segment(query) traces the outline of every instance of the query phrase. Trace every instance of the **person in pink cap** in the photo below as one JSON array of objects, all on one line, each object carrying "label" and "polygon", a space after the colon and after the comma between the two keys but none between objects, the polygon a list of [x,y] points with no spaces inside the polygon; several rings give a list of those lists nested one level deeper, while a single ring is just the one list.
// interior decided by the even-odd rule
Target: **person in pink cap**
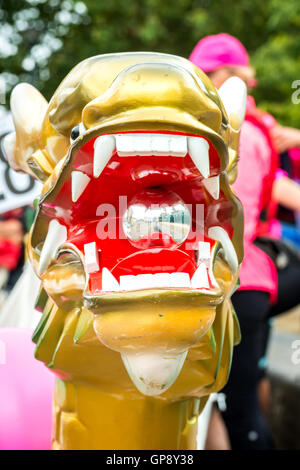
[{"label": "person in pink cap", "polygon": [[254,86],[256,83],[254,76],[254,71],[250,64],[248,53],[238,39],[226,33],[222,33],[205,37],[198,42],[190,55],[189,60],[199,67],[207,74],[214,73],[213,81],[217,89],[224,83],[226,79],[233,75],[233,73],[242,74],[248,86]]},{"label": "person in pink cap", "polygon": [[[288,258],[286,265],[279,268],[276,264],[276,255],[270,250],[269,255],[258,246],[262,236],[269,236],[276,209],[276,203],[289,200],[282,188],[294,195],[291,204],[293,209],[300,210],[300,187],[287,178],[286,174],[278,172],[278,155],[272,133],[277,124],[273,117],[257,108],[252,97],[248,97],[246,116],[241,130],[238,171],[238,176],[234,188],[243,205],[245,219],[244,248],[245,254],[240,273],[240,286],[237,292],[233,295],[232,300],[240,322],[242,339],[234,354],[231,372],[228,383],[225,389],[227,408],[222,414],[229,436],[232,449],[270,449],[274,447],[273,441],[260,406],[258,395],[258,385],[262,376],[258,365],[264,353],[269,318],[287,310],[300,303],[300,263],[298,257],[291,253],[285,253]],[[190,56],[191,61],[209,75],[216,88],[220,88],[229,77],[237,76],[243,80],[249,88],[256,85],[254,70],[251,66],[247,51],[238,39],[225,33],[204,37],[196,45]],[[282,177],[285,181],[284,185],[279,181]]]}]

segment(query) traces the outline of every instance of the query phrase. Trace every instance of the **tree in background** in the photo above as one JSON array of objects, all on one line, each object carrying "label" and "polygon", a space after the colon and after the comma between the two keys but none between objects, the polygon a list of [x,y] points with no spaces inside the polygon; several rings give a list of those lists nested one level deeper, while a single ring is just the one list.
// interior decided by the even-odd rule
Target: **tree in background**
[{"label": "tree in background", "polygon": [[148,50],[173,53],[187,57],[197,41],[203,36],[220,32],[227,32],[239,38],[251,54],[252,62],[257,69],[259,85],[255,92],[259,105],[270,112],[283,124],[300,127],[300,105],[293,104],[291,98],[294,91],[291,84],[300,79],[300,0],[238,0],[155,0],[64,0],[0,0],[0,78],[5,82],[7,94],[18,81],[29,81],[39,88],[48,99],[59,83],[69,70],[81,60],[92,55],[119,51]]}]

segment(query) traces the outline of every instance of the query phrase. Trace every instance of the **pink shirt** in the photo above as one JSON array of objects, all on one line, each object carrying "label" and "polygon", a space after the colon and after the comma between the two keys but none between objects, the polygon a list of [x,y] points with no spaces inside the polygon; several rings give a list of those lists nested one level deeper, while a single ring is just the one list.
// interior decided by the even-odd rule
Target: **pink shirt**
[{"label": "pink shirt", "polygon": [[244,259],[241,267],[240,276],[240,290],[260,290],[269,292],[271,296],[272,301],[276,301],[277,289],[277,273],[275,265],[269,257],[261,250],[252,243],[256,239],[260,213],[262,209],[262,204],[265,187],[265,182],[268,178],[272,169],[272,153],[267,138],[259,127],[248,121],[245,121],[242,127],[240,139],[240,160],[238,164],[238,176],[236,181],[233,186],[236,193],[243,205],[244,211],[245,226],[244,239]]}]

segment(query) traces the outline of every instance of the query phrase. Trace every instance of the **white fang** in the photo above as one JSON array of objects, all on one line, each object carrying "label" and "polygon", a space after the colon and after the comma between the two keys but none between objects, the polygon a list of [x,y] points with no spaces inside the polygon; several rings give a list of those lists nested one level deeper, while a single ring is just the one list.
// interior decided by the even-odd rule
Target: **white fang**
[{"label": "white fang", "polygon": [[99,256],[95,242],[91,242],[84,245],[84,254],[85,254],[84,258],[84,262],[86,271],[88,274],[93,273],[99,271]]},{"label": "white fang", "polygon": [[94,165],[93,172],[95,178],[98,178],[109,161],[115,149],[116,144],[114,135],[104,135],[106,136],[101,136],[97,138],[94,144]]},{"label": "white fang", "polygon": [[215,226],[208,229],[208,236],[212,239],[219,241],[222,245],[224,251],[224,255],[226,260],[234,273],[238,270],[238,261],[234,246],[227,233],[223,228],[218,226]]},{"label": "white fang", "polygon": [[54,218],[49,224],[48,232],[41,252],[38,271],[40,275],[44,273],[48,267],[52,258],[55,254],[58,248],[66,241],[67,237],[67,230],[65,226],[61,224]]},{"label": "white fang", "polygon": [[103,268],[102,271],[102,291],[112,292],[121,290],[120,289],[120,286],[118,282],[111,272],[106,268]]},{"label": "white fang", "polygon": [[208,242],[198,242],[198,253],[197,264],[204,263],[208,268],[210,265],[211,258],[210,247],[210,243]]},{"label": "white fang", "polygon": [[220,185],[219,176],[215,176],[215,177],[208,178],[203,180],[203,184],[211,196],[216,200],[220,199],[219,198],[220,190]]},{"label": "white fang", "polygon": [[83,193],[90,181],[90,178],[85,174],[79,171],[72,171],[72,176],[71,174],[72,182],[72,201],[75,203],[80,197]]},{"label": "white fang", "polygon": [[207,271],[206,266],[204,263],[200,263],[198,267],[191,280],[192,289],[193,288],[209,288],[209,283]]},{"label": "white fang", "polygon": [[209,150],[209,144],[205,139],[197,137],[188,137],[188,150],[191,157],[194,163],[204,178],[208,178],[210,173]]}]

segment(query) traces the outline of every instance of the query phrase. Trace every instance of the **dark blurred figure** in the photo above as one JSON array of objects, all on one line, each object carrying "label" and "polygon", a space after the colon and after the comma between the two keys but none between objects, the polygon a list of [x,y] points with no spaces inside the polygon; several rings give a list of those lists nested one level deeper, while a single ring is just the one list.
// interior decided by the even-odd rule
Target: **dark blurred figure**
[{"label": "dark blurred figure", "polygon": [[[29,207],[19,208],[0,214],[0,309],[7,295],[12,289],[20,276],[24,265],[24,237],[29,229],[33,219],[33,209]],[[1,116],[0,123],[0,144],[5,135],[14,130],[11,114],[8,112]],[[6,161],[2,151],[2,146],[0,145],[0,156],[2,161]]]},{"label": "dark blurred figure", "polygon": [[[240,134],[240,159],[237,179],[233,186],[244,207],[245,226],[244,239],[244,250],[245,254],[240,273],[240,287],[231,299],[240,322],[242,337],[241,344],[235,348],[229,380],[224,390],[227,400],[227,407],[221,412],[228,431],[232,449],[256,450],[271,449],[275,446],[259,401],[258,387],[264,375],[264,368],[260,368],[265,351],[269,327],[269,318],[284,312],[300,303],[300,261],[297,253],[287,247],[277,238],[271,236],[271,230],[276,214],[276,203],[287,204],[292,210],[300,210],[300,187],[279,170],[279,160],[275,137],[272,131],[277,125],[273,117],[257,108],[253,99],[248,97],[246,116]],[[189,59],[208,74],[216,87],[220,89],[228,77],[237,76],[243,80],[249,88],[255,84],[254,71],[251,67],[247,52],[241,43],[235,38],[226,34],[220,34],[202,39],[196,46]],[[210,430],[208,437],[213,441],[215,432]],[[213,442],[208,442],[206,447],[215,448]],[[226,435],[222,441],[226,443]]]},{"label": "dark blurred figure", "polygon": [[0,268],[7,273],[7,280],[2,286],[6,291],[10,291],[21,274],[24,261],[23,239],[25,231],[25,209],[17,209],[0,215]]}]

